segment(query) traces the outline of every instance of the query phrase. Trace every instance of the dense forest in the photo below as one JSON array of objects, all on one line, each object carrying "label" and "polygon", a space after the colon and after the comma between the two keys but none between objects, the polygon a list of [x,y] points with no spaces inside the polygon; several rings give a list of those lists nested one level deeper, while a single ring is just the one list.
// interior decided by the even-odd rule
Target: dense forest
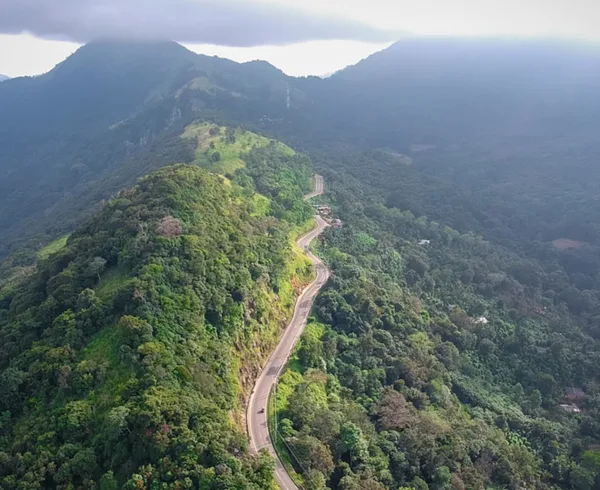
[{"label": "dense forest", "polygon": [[327,203],[344,226],[329,228],[314,248],[334,273],[316,301],[312,317],[277,390],[277,426],[297,478],[307,490],[448,489],[600,489],[600,276],[597,183],[600,149],[593,131],[599,121],[600,52],[594,47],[563,43],[408,39],[326,79],[288,77],[265,62],[243,64],[195,55],[172,43],[91,43],[42,78],[9,80],[0,85],[0,107],[18,118],[0,121],[0,257],[0,484],[2,488],[208,488],[273,488],[272,460],[248,454],[242,414],[252,382],[290,314],[296,293],[313,272],[291,240],[310,224],[313,210],[300,198],[308,189],[313,167],[325,176],[327,194],[313,203]]},{"label": "dense forest", "polygon": [[[515,91],[513,86],[498,87],[490,76],[502,78],[524,59],[541,67],[539,45],[519,59],[499,55],[489,73],[473,73],[470,89],[458,92],[447,81],[462,81],[467,68],[487,52],[460,42],[443,52],[466,48],[455,71],[435,51],[433,41],[427,49],[408,52],[412,45],[394,47],[334,76],[349,105],[340,111],[332,110],[336,95],[329,93],[329,122],[313,121],[341,143],[335,148],[301,139],[306,133],[289,135],[316,157],[330,187],[328,198],[345,228],[329,230],[318,249],[335,274],[317,301],[313,319],[278,390],[279,429],[306,489],[402,488],[560,488],[591,489],[600,486],[598,379],[600,288],[598,281],[598,209],[592,182],[597,181],[598,148],[585,124],[598,118],[591,80],[598,78],[597,65],[586,64],[598,53],[558,51],[555,59],[544,58],[544,71],[568,61],[565,75],[578,87],[576,103],[555,80],[540,93]],[[443,107],[419,114],[410,110],[429,107],[428,96],[445,98]],[[492,112],[482,113],[475,107],[456,112],[467,96]],[[494,90],[515,106],[489,105]],[[537,74],[519,79],[521,91],[536,79]],[[417,71],[398,70],[399,56]],[[539,112],[551,92],[557,103]],[[382,104],[391,100],[397,94],[395,114]],[[353,137],[371,150],[361,151],[349,140]],[[557,117],[572,102],[568,120]],[[441,129],[446,116],[455,120]]]},{"label": "dense forest", "polygon": [[[304,474],[307,488],[398,488],[594,488],[599,474],[597,385],[599,349],[594,322],[587,322],[565,302],[571,292],[567,274],[552,273],[554,292],[541,266],[506,248],[485,241],[473,234],[462,234],[446,226],[385,205],[385,199],[379,196],[384,181],[374,183],[378,162],[363,159],[353,175],[329,172],[331,202],[344,223],[343,230],[329,229],[318,251],[332,267],[335,276],[317,300],[315,315],[280,386],[280,430],[295,456],[296,469]],[[568,397],[568,387],[578,387],[587,395],[576,398],[576,406]]]},{"label": "dense forest", "polygon": [[[298,289],[313,273],[309,263],[291,245],[290,237],[313,215],[301,198],[310,185],[310,159],[295,155],[289,148],[266,141],[266,146],[241,154],[240,167],[232,181],[194,165],[172,165],[143,178],[134,188],[122,191],[93,218],[73,232],[62,248],[39,262],[33,274],[6,284],[0,292],[0,488],[153,488],[166,483],[172,488],[273,488],[272,462],[267,455],[249,456],[242,418],[244,402],[261,359],[269,353],[289,315]],[[236,143],[251,135],[213,126],[206,126],[208,144],[235,155]],[[213,153],[210,146],[197,157]]]}]

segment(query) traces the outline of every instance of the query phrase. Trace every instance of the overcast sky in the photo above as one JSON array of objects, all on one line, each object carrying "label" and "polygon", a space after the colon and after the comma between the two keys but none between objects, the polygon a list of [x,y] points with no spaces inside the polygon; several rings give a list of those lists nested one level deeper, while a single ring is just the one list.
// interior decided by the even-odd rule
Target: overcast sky
[{"label": "overcast sky", "polygon": [[597,0],[260,0],[0,0],[0,73],[10,76],[30,75],[46,72],[86,42],[99,37],[135,37],[170,38],[197,52],[222,56],[241,61],[265,59],[291,75],[326,74],[358,61],[406,34],[442,36],[496,36],[545,37],[600,41],[600,7]]}]

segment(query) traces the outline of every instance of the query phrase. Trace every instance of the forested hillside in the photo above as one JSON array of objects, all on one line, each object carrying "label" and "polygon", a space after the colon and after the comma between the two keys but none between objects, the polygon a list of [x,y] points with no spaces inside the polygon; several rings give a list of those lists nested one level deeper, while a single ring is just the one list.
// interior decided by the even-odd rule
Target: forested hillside
[{"label": "forested hillside", "polygon": [[[540,266],[508,249],[386,205],[380,194],[388,167],[365,157],[349,172],[348,161],[327,174],[334,213],[344,221],[344,229],[329,229],[319,249],[335,274],[317,301],[314,320],[303,337],[295,360],[279,385],[280,429],[295,455],[298,471],[304,474],[308,488],[356,489],[361,488],[474,488],[593,488],[600,472],[597,386],[600,347],[594,323],[569,310],[560,298],[569,285],[566,275],[552,273],[553,287]],[[579,388],[585,395],[569,400],[569,387]]]},{"label": "forested hillside", "polygon": [[[316,301],[313,317],[278,390],[279,427],[307,490],[447,489],[600,489],[600,261],[598,189],[600,149],[594,132],[600,121],[600,49],[569,43],[407,39],[327,79],[289,77],[264,62],[243,64],[195,55],[172,43],[92,43],[41,78],[6,80],[0,89],[0,144],[0,256],[0,369],[0,478],[5,488],[269,488],[272,484],[270,458],[248,456],[241,414],[260,360],[268,353],[289,315],[295,292],[311,273],[290,244],[291,236],[309,222],[313,210],[301,200],[311,176],[311,161],[270,136],[308,153],[326,182],[326,201],[344,225],[330,228],[316,247],[334,274]],[[117,192],[144,175],[177,162],[142,179],[134,189]]]},{"label": "forested hillside", "polygon": [[[534,40],[434,39],[408,37],[380,52],[323,80],[317,78],[299,79],[293,83],[310,97],[310,104],[292,100],[294,110],[288,118],[292,121],[293,133],[288,136],[307,146],[319,146],[335,142],[349,149],[367,149],[375,147],[389,147],[405,153],[414,145],[455,145],[467,142],[480,143],[512,138],[522,144],[561,136],[579,134],[590,129],[590,125],[600,117],[600,103],[597,96],[600,77],[600,48],[596,45]],[[273,131],[286,132],[288,127],[273,127]]]},{"label": "forested hillside", "polygon": [[[0,160],[0,256],[43,244],[61,231],[69,230],[94,209],[94,205],[144,174],[171,161],[190,161],[189,150],[178,137],[187,125],[200,118],[247,126],[311,153],[329,151],[332,157],[378,148],[404,154],[427,165],[417,167],[428,176],[444,174],[443,185],[463,187],[457,192],[504,191],[500,201],[505,202],[524,189],[501,189],[503,178],[537,192],[535,200],[556,194],[563,178],[576,179],[573,186],[596,178],[591,162],[597,154],[593,136],[594,121],[600,120],[597,88],[600,84],[600,51],[592,46],[543,42],[524,42],[407,39],[325,80],[314,77],[292,79],[265,62],[240,63],[197,55],[176,44],[160,42],[97,42],[86,45],[44,77],[12,79],[0,86],[0,140],[3,150]],[[588,202],[580,196],[577,209],[568,216],[575,220]],[[540,204],[529,199],[522,207]],[[574,164],[579,172],[567,172]],[[589,220],[579,218],[578,227]],[[576,189],[572,195],[588,191]]]},{"label": "forested hillside", "polygon": [[[310,264],[291,246],[291,235],[312,216],[301,197],[310,186],[311,161],[265,139],[263,148],[247,148],[232,180],[192,165],[172,165],[141,179],[134,188],[122,191],[93,218],[70,235],[63,248],[39,262],[34,274],[4,286],[0,293],[0,488],[155,488],[165,484],[173,488],[273,488],[272,461],[266,455],[248,456],[242,416],[245,401],[262,358],[270,352],[293,306],[297,289],[312,275]],[[209,146],[218,146],[222,153],[236,154],[237,136],[248,139],[253,136],[214,126],[199,126],[207,129]]]},{"label": "forested hillside", "polygon": [[318,299],[315,317],[279,389],[280,429],[294,455],[293,459],[308,488],[457,488],[597,488],[600,481],[598,415],[600,285],[598,281],[597,202],[592,182],[597,182],[599,150],[589,128],[597,120],[598,50],[581,46],[509,45],[418,41],[399,44],[319,84],[326,94],[311,116],[311,133],[300,125],[290,137],[319,157],[318,164],[325,174],[335,215],[344,222],[343,230],[330,229],[319,250],[335,272],[332,281]]}]

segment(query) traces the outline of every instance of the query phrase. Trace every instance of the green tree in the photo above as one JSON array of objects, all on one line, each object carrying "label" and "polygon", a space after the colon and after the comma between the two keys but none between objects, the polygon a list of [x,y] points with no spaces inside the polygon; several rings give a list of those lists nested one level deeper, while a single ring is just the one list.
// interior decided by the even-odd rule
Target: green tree
[{"label": "green tree", "polygon": [[308,470],[317,470],[328,478],[334,469],[334,464],[331,452],[329,448],[315,437],[301,433],[289,441],[293,449],[293,453],[302,467]]},{"label": "green tree", "polygon": [[102,476],[100,480],[99,485],[100,490],[117,490],[118,486],[117,482],[112,471],[108,471]]},{"label": "green tree", "polygon": [[107,263],[106,259],[97,256],[92,259],[88,266],[86,271],[87,275],[92,276],[97,276],[99,282],[101,279],[100,274],[104,269]]},{"label": "green tree", "polygon": [[343,449],[349,453],[352,467],[354,461],[364,461],[368,456],[368,443],[359,427],[357,427],[353,422],[347,422],[342,425],[340,436]]},{"label": "green tree", "polygon": [[310,470],[303,475],[304,481],[304,487],[308,490],[325,490],[327,489],[325,476],[319,471],[314,469]]}]

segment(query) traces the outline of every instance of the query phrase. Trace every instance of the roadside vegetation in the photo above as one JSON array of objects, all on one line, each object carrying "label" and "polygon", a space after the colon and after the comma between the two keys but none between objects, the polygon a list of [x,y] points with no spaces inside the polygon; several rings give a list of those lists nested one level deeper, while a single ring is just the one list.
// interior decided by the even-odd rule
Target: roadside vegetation
[{"label": "roadside vegetation", "polygon": [[561,282],[550,284],[542,269],[513,251],[387,205],[380,191],[386,189],[385,163],[364,159],[352,168],[347,160],[334,172],[325,173],[334,213],[344,221],[343,229],[328,229],[315,247],[333,270],[333,276],[316,301],[313,321],[307,328],[278,388],[279,430],[291,448],[308,489],[446,489],[559,488],[592,489],[600,471],[597,422],[599,409],[595,388],[599,350],[592,323],[584,322],[561,298]]}]

